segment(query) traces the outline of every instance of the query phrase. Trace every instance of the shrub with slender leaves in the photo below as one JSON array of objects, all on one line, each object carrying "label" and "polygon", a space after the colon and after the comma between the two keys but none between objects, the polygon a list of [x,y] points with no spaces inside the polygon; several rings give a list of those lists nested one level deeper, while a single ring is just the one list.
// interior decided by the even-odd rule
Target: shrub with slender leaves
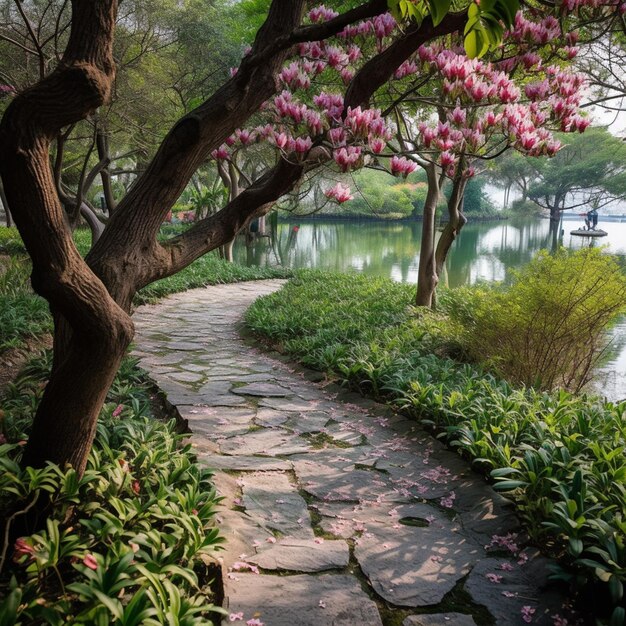
[{"label": "shrub with slender leaves", "polygon": [[189,626],[204,624],[220,609],[214,606],[210,572],[204,561],[212,558],[221,541],[213,518],[218,500],[208,471],[198,466],[183,438],[175,433],[174,423],[164,423],[151,418],[146,388],[132,361],[126,361],[105,405],[86,472],[80,479],[73,469],[63,469],[51,463],[40,469],[19,467],[22,445],[49,363],[45,358],[30,364],[3,399],[2,443],[0,447],[0,511],[10,525],[19,523],[19,518],[42,497],[50,498],[52,513],[40,531],[0,546],[0,623],[4,625],[41,623],[60,625],[65,623],[118,626],[172,624]]}]

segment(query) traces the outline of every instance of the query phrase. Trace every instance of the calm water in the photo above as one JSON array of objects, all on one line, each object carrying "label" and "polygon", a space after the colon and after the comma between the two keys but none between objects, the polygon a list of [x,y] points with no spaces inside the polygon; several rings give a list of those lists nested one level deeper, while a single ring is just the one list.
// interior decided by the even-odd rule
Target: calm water
[{"label": "calm water", "polygon": [[[279,223],[273,242],[263,239],[249,250],[239,241],[235,248],[235,258],[239,263],[259,265],[281,265],[292,268],[319,268],[347,272],[361,272],[369,275],[384,276],[400,282],[416,283],[417,277],[421,231],[421,223],[349,222],[299,222]],[[494,222],[467,223],[453,247],[448,258],[446,276],[442,277],[451,288],[480,281],[500,281],[505,279],[507,270],[526,264],[538,250],[552,246],[548,219],[525,219]],[[626,318],[613,329],[613,351],[607,363],[598,373],[596,384],[601,393],[614,400],[626,397]],[[569,235],[582,221],[565,220],[561,245],[572,248],[594,245],[607,245],[612,253],[626,256],[626,223],[604,222],[599,226],[609,233],[607,237],[592,240]]]}]

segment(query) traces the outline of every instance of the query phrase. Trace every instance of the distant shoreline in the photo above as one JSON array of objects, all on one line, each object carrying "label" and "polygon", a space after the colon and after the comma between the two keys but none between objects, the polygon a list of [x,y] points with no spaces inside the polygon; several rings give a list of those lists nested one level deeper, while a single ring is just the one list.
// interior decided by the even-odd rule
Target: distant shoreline
[{"label": "distant shoreline", "polygon": [[[285,223],[329,221],[338,222],[369,222],[392,223],[408,223],[417,222],[421,223],[423,220],[421,216],[413,216],[405,218],[386,218],[374,216],[366,216],[362,215],[358,216],[330,215],[326,214],[313,214],[304,216],[295,215],[279,216],[278,221]],[[508,216],[481,216],[465,215],[469,222],[504,221],[510,219]],[[450,220],[446,216],[442,216],[436,221],[439,223],[446,223]]]}]

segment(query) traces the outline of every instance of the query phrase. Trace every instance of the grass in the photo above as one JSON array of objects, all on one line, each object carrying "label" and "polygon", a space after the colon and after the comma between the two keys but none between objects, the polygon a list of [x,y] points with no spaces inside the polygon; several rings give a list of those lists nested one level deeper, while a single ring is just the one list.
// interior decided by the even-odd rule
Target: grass
[{"label": "grass", "polygon": [[30,265],[22,258],[10,258],[0,271],[0,353],[13,348],[22,348],[28,340],[50,332],[52,325],[51,319],[46,301],[34,294],[30,286]]},{"label": "grass", "polygon": [[588,607],[600,619],[610,619],[612,626],[626,625],[624,590],[626,568],[626,404],[603,403],[599,398],[559,391],[550,393],[511,384],[471,364],[460,362],[465,353],[463,328],[445,314],[465,309],[466,301],[455,301],[455,291],[441,295],[441,313],[418,312],[410,306],[413,289],[382,279],[301,271],[283,290],[257,300],[246,314],[246,323],[253,332],[312,368],[328,372],[343,383],[387,403],[422,422],[494,481],[496,487],[513,499],[532,539],[558,557],[561,565],[554,575],[587,594]]}]

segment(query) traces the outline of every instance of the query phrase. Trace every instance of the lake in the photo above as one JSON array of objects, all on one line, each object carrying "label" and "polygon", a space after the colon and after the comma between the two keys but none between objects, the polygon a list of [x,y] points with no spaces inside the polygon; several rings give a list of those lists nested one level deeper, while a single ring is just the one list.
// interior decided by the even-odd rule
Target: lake
[{"label": "lake", "polygon": [[[267,238],[260,239],[249,251],[239,240],[234,249],[235,260],[239,263],[253,265],[280,265],[291,268],[315,268],[388,277],[396,281],[415,284],[417,280],[421,231],[421,222],[345,221],[328,220],[300,221],[279,222],[275,239],[270,245]],[[523,219],[467,223],[453,247],[447,261],[447,272],[443,279],[451,287],[471,284],[504,280],[508,270],[519,267],[526,263],[540,250],[552,246],[548,220],[537,218]],[[611,400],[626,398],[626,319],[622,319],[612,330],[613,342],[612,351],[606,363],[597,371],[596,384],[598,391]],[[591,245],[606,246],[615,254],[626,256],[626,223],[602,221],[598,226],[609,233],[607,237],[594,239],[571,236],[569,232],[583,224],[581,219],[563,221],[562,245],[573,249]]]}]

